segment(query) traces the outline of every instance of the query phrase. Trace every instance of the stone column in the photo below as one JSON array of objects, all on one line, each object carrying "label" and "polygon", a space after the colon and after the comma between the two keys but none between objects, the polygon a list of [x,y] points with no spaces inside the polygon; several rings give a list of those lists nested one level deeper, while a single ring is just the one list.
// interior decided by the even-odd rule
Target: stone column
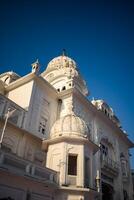
[{"label": "stone column", "polygon": [[67,143],[64,143],[63,146],[62,160],[60,162],[60,179],[61,185],[67,185],[68,184],[67,181],[67,170],[68,158]]},{"label": "stone column", "polygon": [[77,164],[78,162],[77,167],[77,187],[84,187],[84,170],[85,172],[84,165],[84,145],[81,145],[80,147],[80,151],[78,155],[78,157]]}]

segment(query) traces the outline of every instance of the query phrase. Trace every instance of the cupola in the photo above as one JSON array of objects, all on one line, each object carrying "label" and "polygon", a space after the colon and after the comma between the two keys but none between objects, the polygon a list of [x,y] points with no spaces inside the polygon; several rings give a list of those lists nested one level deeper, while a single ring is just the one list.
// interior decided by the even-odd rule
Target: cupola
[{"label": "cupola", "polygon": [[46,69],[42,74],[43,77],[52,85],[56,88],[58,92],[63,92],[61,91],[66,90],[72,88],[77,88],[85,97],[88,93],[88,92],[85,81],[82,78],[80,74],[77,69],[77,65],[75,61],[71,58],[65,55],[65,53],[62,54],[62,55],[55,58],[51,60],[48,64]]},{"label": "cupola", "polygon": [[63,117],[62,117],[56,121],[52,127],[50,134],[50,137],[53,138],[64,136],[71,136],[82,137],[86,137],[89,133],[89,131],[87,126],[85,122],[79,117],[73,114],[69,114],[67,115]]}]

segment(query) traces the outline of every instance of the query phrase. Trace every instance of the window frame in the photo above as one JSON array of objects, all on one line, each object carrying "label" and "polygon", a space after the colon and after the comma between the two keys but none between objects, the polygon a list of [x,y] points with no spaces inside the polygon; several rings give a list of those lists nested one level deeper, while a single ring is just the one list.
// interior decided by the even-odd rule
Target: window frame
[{"label": "window frame", "polygon": [[[68,154],[68,169],[67,174],[71,176],[77,176],[77,175],[78,171],[77,173],[78,159],[78,155],[76,154]],[[72,162],[73,160],[73,164]]]}]

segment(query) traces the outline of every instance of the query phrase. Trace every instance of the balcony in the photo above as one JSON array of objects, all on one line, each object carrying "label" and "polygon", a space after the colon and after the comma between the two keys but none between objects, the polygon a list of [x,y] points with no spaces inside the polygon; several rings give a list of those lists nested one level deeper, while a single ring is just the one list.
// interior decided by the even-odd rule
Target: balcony
[{"label": "balcony", "polygon": [[29,161],[19,157],[13,154],[5,152],[1,150],[0,151],[0,172],[5,171],[9,172],[18,176],[25,177],[30,178],[28,179],[33,179],[36,181],[52,185],[57,186],[59,177],[58,173],[50,169],[43,167],[40,166]]},{"label": "balcony", "polygon": [[8,118],[8,122],[9,121],[17,126],[21,128],[24,128],[25,124],[26,114],[27,116],[27,111],[18,105],[17,104],[6,97],[4,95],[0,94],[0,118],[3,119],[4,119],[8,111],[8,108],[12,109],[10,110],[15,110],[12,115]]},{"label": "balcony", "polygon": [[111,159],[112,158],[107,157],[102,155],[101,158],[101,168],[103,172],[106,172],[112,175],[113,176],[117,176],[119,172],[119,164]]}]

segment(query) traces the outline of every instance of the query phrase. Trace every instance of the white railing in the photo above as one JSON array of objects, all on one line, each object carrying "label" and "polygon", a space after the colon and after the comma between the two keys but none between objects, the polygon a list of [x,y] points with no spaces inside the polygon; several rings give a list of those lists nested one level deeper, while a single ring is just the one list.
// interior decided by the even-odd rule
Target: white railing
[{"label": "white railing", "polygon": [[1,150],[0,151],[0,170],[7,170],[14,173],[19,176],[26,176],[37,179],[43,182],[47,182],[46,181],[49,183],[58,184],[59,176],[59,174],[55,171],[52,170],[45,167],[40,166],[34,163],[19,157],[10,153],[5,152]]},{"label": "white railing", "polygon": [[24,128],[25,124],[25,120],[27,113],[27,111],[18,105],[17,104],[6,97],[4,95],[0,94],[0,118],[4,118],[3,119],[5,118],[9,108],[11,109],[9,110],[15,110],[11,116],[9,117],[8,121],[9,121],[17,126],[21,128]]},{"label": "white railing", "polygon": [[107,156],[103,156],[102,154],[101,159],[101,166],[104,167],[102,168],[107,167],[117,172],[119,171],[119,166],[118,162],[113,161],[112,159]]}]

